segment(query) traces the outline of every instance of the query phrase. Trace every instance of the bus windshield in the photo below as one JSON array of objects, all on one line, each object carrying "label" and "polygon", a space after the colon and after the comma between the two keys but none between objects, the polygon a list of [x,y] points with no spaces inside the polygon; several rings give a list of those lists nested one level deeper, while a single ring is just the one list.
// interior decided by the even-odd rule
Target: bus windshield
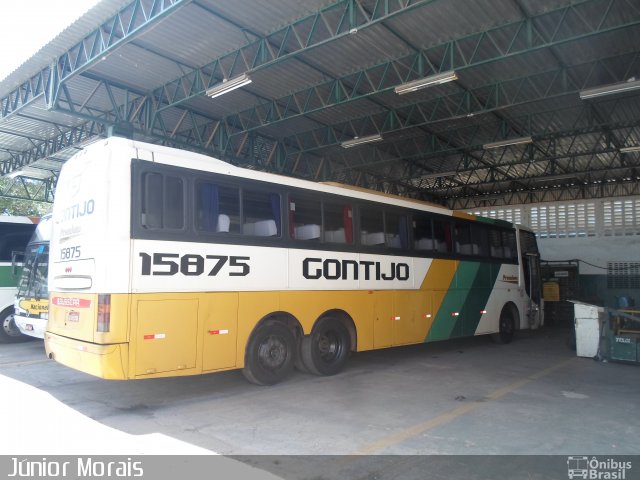
[{"label": "bus windshield", "polygon": [[18,297],[39,299],[48,297],[48,284],[47,284],[49,248],[48,243],[30,243],[27,248],[25,253],[23,271],[18,286]]}]

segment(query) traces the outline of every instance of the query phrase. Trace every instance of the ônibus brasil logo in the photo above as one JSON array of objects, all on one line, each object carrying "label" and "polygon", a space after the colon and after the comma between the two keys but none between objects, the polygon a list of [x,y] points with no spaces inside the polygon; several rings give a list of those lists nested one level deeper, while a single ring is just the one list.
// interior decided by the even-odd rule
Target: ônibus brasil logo
[{"label": "\u00f4nibus brasil logo", "polygon": [[617,460],[612,458],[600,459],[594,456],[590,458],[587,456],[569,456],[567,460],[568,476],[569,479],[579,478],[586,480],[627,480],[627,470],[631,470],[633,462]]}]

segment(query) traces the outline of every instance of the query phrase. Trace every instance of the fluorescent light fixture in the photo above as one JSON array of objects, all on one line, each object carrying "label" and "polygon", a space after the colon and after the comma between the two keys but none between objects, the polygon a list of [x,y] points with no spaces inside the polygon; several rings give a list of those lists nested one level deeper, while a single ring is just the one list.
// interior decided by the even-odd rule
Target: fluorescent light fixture
[{"label": "fluorescent light fixture", "polygon": [[417,90],[431,86],[443,84],[458,79],[456,72],[452,70],[444,72],[402,84],[395,87],[394,90],[396,94],[404,94],[417,91]]},{"label": "fluorescent light fixture", "polygon": [[212,98],[218,97],[231,91],[242,87],[252,82],[251,78],[247,74],[243,74],[239,76],[232,79],[224,80],[220,83],[206,90],[206,95]]},{"label": "fluorescent light fixture", "polygon": [[640,146],[633,146],[629,147],[624,147],[619,149],[620,153],[627,153],[636,152],[640,152]]},{"label": "fluorescent light fixture", "polygon": [[525,136],[527,137],[522,137],[503,140],[485,144],[483,146],[484,149],[491,149],[514,145],[524,144],[528,144],[533,142],[532,136]]},{"label": "fluorescent light fixture", "polygon": [[454,171],[448,171],[444,172],[436,172],[424,175],[422,175],[418,178],[423,179],[431,179],[443,177],[451,177],[456,176],[458,172]]},{"label": "fluorescent light fixture", "polygon": [[351,140],[348,140],[341,143],[342,148],[350,148],[359,145],[374,142],[381,141],[383,137],[379,134],[372,135],[363,137],[355,137]]},{"label": "fluorescent light fixture", "polygon": [[638,89],[640,89],[640,80],[636,80],[633,78],[628,81],[619,83],[606,85],[599,87],[592,88],[580,91],[579,95],[581,100],[588,99],[606,95],[621,93]]},{"label": "fluorescent light fixture", "polygon": [[[536,182],[554,181],[563,180],[573,179],[577,177],[578,173],[569,173],[567,174],[561,174],[544,176],[531,178],[531,181]],[[522,179],[525,180],[527,179]]]}]

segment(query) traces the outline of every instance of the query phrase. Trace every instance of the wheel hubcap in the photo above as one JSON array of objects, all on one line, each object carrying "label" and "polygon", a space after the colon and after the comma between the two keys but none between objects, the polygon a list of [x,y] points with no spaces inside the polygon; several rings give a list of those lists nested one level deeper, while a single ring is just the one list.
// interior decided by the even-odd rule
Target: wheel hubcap
[{"label": "wheel hubcap", "polygon": [[2,327],[5,333],[10,336],[16,336],[20,335],[20,333],[17,327],[14,322],[14,316],[12,315],[8,315],[4,320],[2,324]]},{"label": "wheel hubcap", "polygon": [[338,337],[334,332],[328,332],[325,334],[320,336],[318,340],[318,349],[321,357],[324,361],[329,362],[333,361],[340,353],[342,346]]},{"label": "wheel hubcap", "polygon": [[269,335],[260,345],[258,355],[260,362],[264,368],[271,370],[276,370],[281,367],[286,362],[287,356],[287,349],[286,342],[280,336]]}]

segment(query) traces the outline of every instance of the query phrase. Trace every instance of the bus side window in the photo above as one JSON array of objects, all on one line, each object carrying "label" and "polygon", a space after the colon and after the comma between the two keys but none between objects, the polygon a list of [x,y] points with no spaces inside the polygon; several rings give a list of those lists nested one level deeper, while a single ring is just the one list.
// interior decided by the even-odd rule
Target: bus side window
[{"label": "bus side window", "polygon": [[482,257],[487,257],[489,253],[489,249],[488,246],[489,242],[488,237],[488,229],[484,225],[476,224],[472,224],[471,229],[472,243],[474,251],[474,255]]},{"label": "bus side window", "polygon": [[245,189],[242,198],[243,214],[242,231],[245,235],[260,236],[281,236],[281,221],[280,194],[261,191],[256,191]]},{"label": "bus side window", "polygon": [[421,251],[427,251],[432,252],[434,249],[434,242],[431,217],[425,214],[415,214],[412,221],[413,231],[413,240],[415,249]]},{"label": "bus side window", "polygon": [[239,190],[234,187],[221,186],[215,184],[202,182],[196,184],[196,230],[206,232],[226,233],[230,232],[235,233],[239,233]]},{"label": "bus side window", "polygon": [[504,251],[502,245],[501,231],[496,229],[491,229],[489,232],[489,237],[490,253],[491,257],[496,258],[504,258]]},{"label": "bus side window", "polygon": [[323,220],[322,224],[323,228],[323,237],[324,241],[330,243],[349,244],[353,244],[353,227],[352,206],[332,202],[324,201],[322,206]]},{"label": "bus side window", "polygon": [[467,223],[455,223],[455,238],[456,252],[463,255],[470,255],[474,254],[473,250],[473,246],[471,240],[471,236],[470,225]]},{"label": "bus side window", "polygon": [[517,259],[517,252],[515,231],[502,231],[502,240],[504,251],[504,257],[513,260]]},{"label": "bus side window", "polygon": [[184,184],[182,179],[178,177],[159,174],[157,173],[145,173],[142,177],[143,188],[142,189],[142,202],[141,225],[145,228],[155,228],[182,229],[184,226]]},{"label": "bus side window", "polygon": [[144,173],[142,179],[142,201],[141,224],[144,228],[162,228],[163,184],[162,174],[154,173]]},{"label": "bus side window", "polygon": [[406,216],[397,214],[393,212],[385,212],[385,246],[392,248],[400,248],[404,250],[408,249],[409,242],[408,239],[408,224]]},{"label": "bus side window", "polygon": [[453,251],[451,226],[451,222],[449,221],[434,219],[433,223],[434,237],[434,247],[437,252],[446,253],[450,253]]},{"label": "bus side window", "polygon": [[[240,191],[238,187],[224,186],[219,186],[219,216],[218,225],[216,229],[219,232],[240,233]],[[225,225],[228,228],[225,230]]]},{"label": "bus side window", "polygon": [[170,176],[165,176],[165,197],[163,221],[166,228],[176,229],[180,229],[184,227],[184,220],[185,216],[184,207],[184,188],[183,181],[181,178]]},{"label": "bus side window", "polygon": [[322,221],[321,214],[321,205],[319,200],[313,200],[302,198],[295,199],[291,195],[289,198],[289,230],[290,238],[300,240],[320,240],[321,234],[321,225]]},{"label": "bus side window", "polygon": [[198,183],[196,186],[196,226],[197,230],[215,232],[218,223],[219,209],[219,200],[218,185],[207,183]]},{"label": "bus side window", "polygon": [[385,245],[383,213],[381,209],[364,206],[360,210],[360,232],[359,232],[361,244],[366,246]]}]

